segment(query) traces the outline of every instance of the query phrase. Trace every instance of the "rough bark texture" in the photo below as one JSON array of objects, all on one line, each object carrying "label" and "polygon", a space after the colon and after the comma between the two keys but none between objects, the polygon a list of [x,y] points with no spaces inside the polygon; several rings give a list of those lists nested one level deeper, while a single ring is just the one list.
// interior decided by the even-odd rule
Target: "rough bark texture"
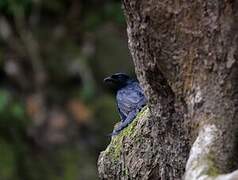
[{"label": "rough bark texture", "polygon": [[[194,1],[166,0],[123,0],[128,29],[129,47],[133,58],[138,78],[149,100],[149,109],[152,116],[148,116],[144,126],[135,125],[135,135],[141,138],[138,140],[126,137],[126,134],[122,134],[122,141],[115,140],[116,144],[122,143],[122,148],[118,154],[120,161],[116,161],[103,151],[99,158],[99,174],[102,179],[182,179],[183,177],[187,180],[204,179],[238,179],[237,172],[226,175],[218,175],[227,173],[237,168],[237,148],[237,137],[238,123],[237,119],[238,101],[238,22],[238,1],[230,0],[218,0],[212,1],[198,0]],[[144,154],[141,150],[141,146],[146,147]],[[137,122],[144,121],[139,116]],[[139,168],[144,169],[141,173]],[[110,143],[109,148],[114,145]],[[132,156],[137,158],[127,158]],[[126,149],[127,145],[131,147]]]}]

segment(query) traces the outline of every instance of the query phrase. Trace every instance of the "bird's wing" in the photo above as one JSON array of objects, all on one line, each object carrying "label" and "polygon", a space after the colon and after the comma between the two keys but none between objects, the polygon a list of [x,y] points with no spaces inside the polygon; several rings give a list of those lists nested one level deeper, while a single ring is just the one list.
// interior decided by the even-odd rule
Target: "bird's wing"
[{"label": "bird's wing", "polygon": [[[134,83],[132,84],[126,88],[121,90],[118,94],[117,97],[117,102],[119,111],[123,116],[127,117],[130,112],[135,110],[139,110],[140,108],[146,104],[146,99],[141,88],[140,87],[138,83]],[[125,120],[124,118],[123,121]]]},{"label": "bird's wing", "polygon": [[117,108],[122,122],[123,121],[126,119],[126,114],[121,111],[117,102]]}]

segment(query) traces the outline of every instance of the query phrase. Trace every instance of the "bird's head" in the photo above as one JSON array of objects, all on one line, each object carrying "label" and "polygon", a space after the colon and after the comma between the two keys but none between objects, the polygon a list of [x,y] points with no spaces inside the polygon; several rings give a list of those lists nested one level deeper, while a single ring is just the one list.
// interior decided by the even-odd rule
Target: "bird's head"
[{"label": "bird's head", "polygon": [[109,84],[109,85],[114,87],[115,89],[119,89],[127,85],[127,84],[131,79],[127,74],[121,73],[118,73],[114,74],[104,79],[104,83]]}]

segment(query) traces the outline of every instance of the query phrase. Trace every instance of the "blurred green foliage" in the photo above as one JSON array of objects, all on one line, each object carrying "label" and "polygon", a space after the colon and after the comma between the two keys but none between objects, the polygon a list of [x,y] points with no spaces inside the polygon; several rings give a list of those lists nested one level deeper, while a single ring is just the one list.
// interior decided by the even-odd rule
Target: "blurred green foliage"
[{"label": "blurred green foliage", "polygon": [[1,179],[8,180],[14,179],[16,176],[15,171],[16,173],[16,162],[15,155],[13,149],[13,147],[3,139],[0,139],[0,175]]},{"label": "blurred green foliage", "polygon": [[0,135],[1,135],[6,138],[9,137],[13,138],[14,134],[11,132],[17,133],[16,135],[18,136],[18,133],[24,132],[28,122],[28,118],[26,116],[23,104],[18,100],[13,98],[8,91],[1,89],[0,90],[0,118],[1,116],[0,123],[0,129],[1,127]]},{"label": "blurred green foliage", "polygon": [[21,11],[29,12],[32,4],[32,0],[1,0],[0,3],[0,11],[4,12],[9,15],[18,14],[23,12]]},{"label": "blurred green foliage", "polygon": [[[132,65],[129,61],[124,18],[119,0],[0,0],[0,24],[3,16],[12,28],[11,32],[13,45],[0,39],[0,180],[97,180],[96,165],[98,153],[105,148],[109,140],[106,135],[112,131],[112,126],[120,119],[116,110],[115,100],[111,92],[104,88],[102,81],[105,76],[118,71],[131,73]],[[67,131],[75,135],[66,142],[61,144],[53,145],[43,140],[48,132],[47,125],[51,123],[46,121],[44,129],[34,129],[35,125],[32,117],[27,113],[27,109],[35,104],[26,105],[30,96],[41,90],[35,88],[34,79],[35,75],[27,49],[22,38],[30,36],[19,31],[19,24],[25,33],[31,32],[33,37],[39,46],[41,63],[46,73],[47,81],[42,89],[45,99],[46,116],[49,120],[52,114],[51,110],[55,108],[68,117],[67,122],[71,128]],[[76,119],[72,114],[68,105],[72,101],[76,101],[82,105],[77,107],[78,112],[86,109],[89,116],[86,122],[81,122],[80,118],[75,122],[70,122]],[[9,59],[16,63],[22,74],[15,76],[7,75],[6,70]],[[18,14],[23,17],[23,22],[16,22]],[[16,51],[14,45],[21,45]],[[23,52],[18,53],[19,49]]]},{"label": "blurred green foliage", "polygon": [[[56,149],[52,149],[49,151],[45,151],[40,149],[32,151],[32,146],[26,133],[29,120],[25,113],[24,106],[10,95],[7,91],[2,89],[0,92],[0,132],[0,179],[5,180],[40,180],[44,179],[49,180],[63,180],[82,179],[79,177],[87,177],[87,179],[97,179],[94,169],[96,168],[95,159],[89,153],[89,152],[81,148],[76,144],[72,144],[69,146]],[[95,166],[93,169],[91,165]],[[88,173],[83,175],[82,173]]]},{"label": "blurred green foliage", "polygon": [[18,156],[20,151],[24,149],[25,147],[26,128],[28,123],[28,119],[26,116],[23,104],[15,98],[13,98],[9,92],[1,88],[0,93],[0,118],[1,116],[0,123],[0,175],[1,179],[11,180],[16,179],[17,175],[17,165],[19,163],[18,158],[21,156]]},{"label": "blurred green foliage", "polygon": [[93,31],[97,30],[99,26],[106,22],[110,21],[115,23],[119,25],[123,25],[125,24],[125,20],[123,14],[122,15],[121,3],[119,2],[107,2],[109,3],[105,3],[101,8],[102,9],[94,9],[94,8],[88,12],[87,13],[86,17],[84,20],[84,30],[89,31]]}]

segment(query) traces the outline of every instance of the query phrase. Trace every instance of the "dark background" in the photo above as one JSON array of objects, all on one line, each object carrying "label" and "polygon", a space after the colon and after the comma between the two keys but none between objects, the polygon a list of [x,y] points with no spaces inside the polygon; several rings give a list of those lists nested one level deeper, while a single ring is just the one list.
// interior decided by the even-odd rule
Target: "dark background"
[{"label": "dark background", "polygon": [[109,142],[109,138],[105,136],[111,132],[114,124],[119,120],[112,91],[104,87],[103,82],[104,77],[116,72],[125,72],[133,75],[132,63],[128,52],[125,21],[122,12],[120,1],[112,0],[0,0],[0,180],[92,180],[97,179],[97,158],[100,151],[104,150]]}]

